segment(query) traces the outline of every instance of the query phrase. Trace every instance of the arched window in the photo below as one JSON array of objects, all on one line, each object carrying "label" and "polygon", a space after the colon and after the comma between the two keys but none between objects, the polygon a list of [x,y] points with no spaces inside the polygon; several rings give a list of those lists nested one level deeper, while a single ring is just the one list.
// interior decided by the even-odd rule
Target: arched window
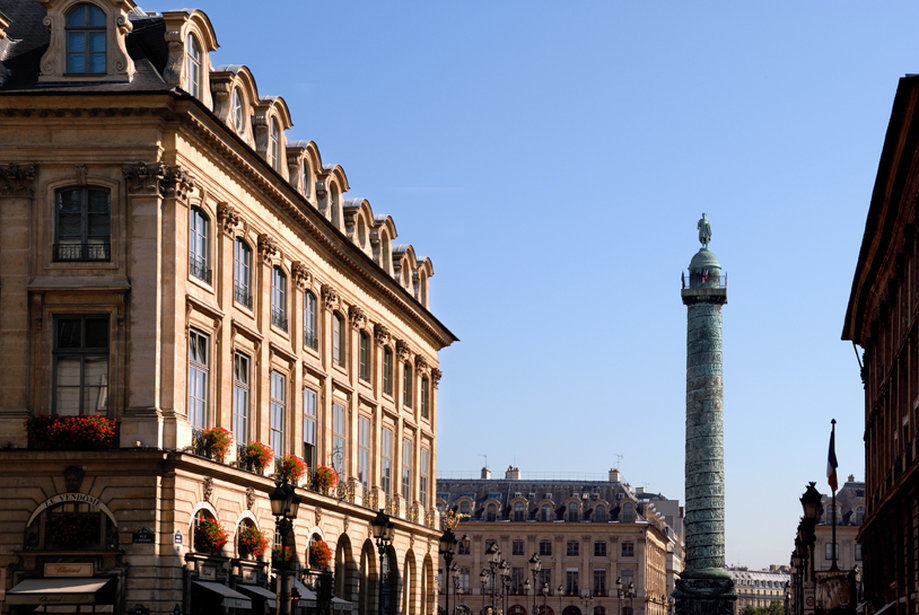
[{"label": "arched window", "polygon": [[309,347],[314,349],[318,349],[317,314],[317,298],[311,291],[307,290],[304,294],[304,344]]},{"label": "arched window", "polygon": [[235,87],[233,91],[232,100],[232,110],[234,126],[238,134],[242,135],[245,128],[245,119],[244,98],[239,87]]},{"label": "arched window", "polygon": [[346,359],[345,328],[344,317],[338,312],[334,312],[332,320],[332,354],[333,362],[337,365],[344,367]]},{"label": "arched window", "polygon": [[113,521],[104,510],[87,501],[66,502],[50,506],[37,515],[26,530],[24,545],[26,551],[55,551],[112,550],[118,548],[118,536],[117,529]]},{"label": "arched window", "polygon": [[593,515],[593,520],[596,522],[605,522],[608,520],[608,516],[606,507],[602,505],[599,505],[595,507]]},{"label": "arched window", "polygon": [[287,318],[287,278],[280,266],[275,265],[272,270],[271,301],[271,320],[272,324],[283,330],[287,330],[288,319]]},{"label": "arched window", "polygon": [[308,197],[310,195],[312,188],[311,175],[309,165],[304,161],[301,165],[301,189],[303,194]]},{"label": "arched window", "polygon": [[235,301],[249,308],[252,308],[251,278],[252,250],[242,238],[236,238],[234,245],[234,297]]},{"label": "arched window", "polygon": [[279,171],[281,169],[280,152],[281,141],[280,138],[280,129],[276,118],[272,117],[270,123],[269,162],[274,169]]},{"label": "arched window", "polygon": [[371,373],[370,337],[368,333],[362,330],[359,335],[359,377],[365,381],[370,381]]},{"label": "arched window", "polygon": [[197,552],[208,553],[219,553],[227,542],[228,536],[226,532],[220,525],[211,512],[205,509],[200,509],[194,517],[194,521],[192,535],[192,549]]},{"label": "arched window", "polygon": [[567,520],[570,522],[576,522],[580,520],[579,507],[576,502],[569,502],[567,509]]},{"label": "arched window", "polygon": [[467,515],[471,513],[471,505],[468,500],[464,500],[459,503],[459,513]]},{"label": "arched window", "polygon": [[407,407],[412,407],[412,401],[413,393],[412,389],[413,375],[413,371],[410,363],[406,362],[404,365],[403,380],[403,405]]},{"label": "arched window", "polygon": [[553,515],[551,506],[545,503],[540,510],[540,516],[542,521],[549,521],[553,520]]},{"label": "arched window", "polygon": [[94,5],[87,3],[75,5],[67,14],[65,20],[66,49],[67,59],[67,73],[74,74],[106,74],[106,17],[103,11]]},{"label": "arched window", "polygon": [[329,217],[335,227],[340,228],[341,224],[339,212],[340,191],[334,183],[330,191],[329,208],[330,208]]},{"label": "arched window", "polygon": [[486,521],[496,521],[497,517],[497,505],[493,503],[489,503],[486,508],[486,512],[485,517]]},{"label": "arched window", "polygon": [[391,396],[393,392],[393,369],[394,365],[393,358],[393,351],[389,347],[385,347],[383,353],[382,378],[383,392]]},{"label": "arched window", "polygon": [[367,245],[367,230],[366,225],[362,217],[358,217],[358,223],[357,227],[358,243],[362,249],[366,249]]},{"label": "arched window", "polygon": [[513,505],[513,520],[517,522],[525,521],[525,507],[524,503],[520,501],[516,501]]},{"label": "arched window", "polygon": [[421,377],[420,404],[420,409],[422,418],[429,418],[429,381],[427,375]]},{"label": "arched window", "polygon": [[187,36],[186,51],[188,93],[197,98],[201,98],[202,84],[201,86],[202,74],[202,56],[201,49],[194,35],[190,34]]},{"label": "arched window", "polygon": [[236,538],[236,549],[238,557],[245,560],[260,560],[267,546],[267,540],[252,520],[247,518],[242,520],[238,526]]},{"label": "arched window", "polygon": [[110,261],[110,233],[111,227],[110,216],[111,204],[109,189],[89,186],[58,189],[55,193],[55,239],[53,255],[55,261]]},{"label": "arched window", "polygon": [[212,273],[209,263],[209,220],[205,213],[199,207],[191,207],[189,215],[189,270],[190,274],[210,284]]},{"label": "arched window", "polygon": [[382,259],[381,257],[382,266],[387,273],[391,274],[392,270],[391,257],[391,243],[388,235],[382,235],[383,238],[381,242],[381,247]]}]

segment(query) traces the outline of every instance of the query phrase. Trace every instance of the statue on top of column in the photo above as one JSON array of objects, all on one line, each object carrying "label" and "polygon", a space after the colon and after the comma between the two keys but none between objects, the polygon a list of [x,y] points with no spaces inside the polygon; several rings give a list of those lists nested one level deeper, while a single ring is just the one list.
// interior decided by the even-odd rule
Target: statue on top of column
[{"label": "statue on top of column", "polygon": [[706,214],[702,212],[702,217],[697,224],[697,228],[699,231],[699,240],[703,248],[707,248],[711,238],[711,228],[709,220],[706,218]]}]

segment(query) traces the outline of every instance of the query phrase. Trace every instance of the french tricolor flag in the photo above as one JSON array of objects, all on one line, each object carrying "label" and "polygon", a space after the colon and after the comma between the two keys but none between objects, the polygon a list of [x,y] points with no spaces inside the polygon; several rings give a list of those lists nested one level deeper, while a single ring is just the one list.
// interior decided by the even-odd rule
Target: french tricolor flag
[{"label": "french tricolor flag", "polygon": [[838,465],[835,450],[835,421],[833,421],[834,424],[831,431],[831,435],[829,443],[827,470],[827,476],[828,484],[834,492],[838,489],[837,474],[837,469]]}]

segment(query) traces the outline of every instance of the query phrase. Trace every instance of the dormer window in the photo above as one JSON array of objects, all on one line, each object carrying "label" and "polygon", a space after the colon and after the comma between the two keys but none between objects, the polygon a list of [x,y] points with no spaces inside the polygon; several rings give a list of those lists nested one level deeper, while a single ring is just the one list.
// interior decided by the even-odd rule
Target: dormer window
[{"label": "dormer window", "polygon": [[367,245],[367,228],[363,218],[359,218],[357,227],[358,231],[358,241],[359,245],[362,249],[366,249]]},{"label": "dormer window", "polygon": [[93,4],[84,3],[76,6],[67,13],[65,23],[67,63],[67,73],[72,74],[106,74],[106,17],[104,12]]},{"label": "dormer window", "polygon": [[243,101],[243,96],[239,88],[237,87],[233,89],[232,102],[232,111],[235,130],[236,130],[239,135],[243,134],[245,127],[245,115]]},{"label": "dormer window", "polygon": [[269,154],[270,158],[269,162],[274,169],[280,171],[280,129],[276,118],[271,117],[270,128]]},{"label": "dormer window", "polygon": [[311,191],[310,171],[309,166],[305,161],[301,166],[301,172],[302,184],[301,186],[302,192],[305,196],[309,196]]},{"label": "dormer window", "polygon": [[200,47],[196,39],[193,35],[189,34],[187,38],[187,80],[188,92],[196,98],[200,98],[201,94],[202,56]]}]

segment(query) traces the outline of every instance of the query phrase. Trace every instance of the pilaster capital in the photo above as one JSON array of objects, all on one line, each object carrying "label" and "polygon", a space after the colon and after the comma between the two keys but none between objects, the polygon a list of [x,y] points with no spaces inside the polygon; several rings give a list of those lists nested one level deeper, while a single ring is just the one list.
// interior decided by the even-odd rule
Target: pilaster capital
[{"label": "pilaster capital", "polygon": [[396,349],[398,356],[400,360],[405,361],[409,359],[410,355],[410,350],[406,342],[402,340],[396,340]]},{"label": "pilaster capital", "polygon": [[164,174],[160,181],[160,188],[161,194],[165,197],[173,197],[181,200],[187,197],[188,193],[194,189],[194,180],[192,175],[177,165],[169,166],[168,164],[164,169]]},{"label": "pilaster capital", "polygon": [[310,285],[312,278],[310,271],[305,264],[299,261],[295,261],[292,265],[291,269],[293,278],[297,286],[301,290],[305,290]]},{"label": "pilaster capital", "polygon": [[432,384],[435,388],[439,387],[439,383],[442,377],[443,373],[440,369],[436,367],[431,369],[431,380]]},{"label": "pilaster capital", "polygon": [[416,369],[420,372],[425,372],[428,368],[428,364],[426,360],[421,354],[415,356],[415,365]]},{"label": "pilaster capital", "polygon": [[364,322],[365,318],[363,310],[359,306],[353,305],[349,307],[349,319],[350,323],[353,328],[357,329],[361,328]]},{"label": "pilaster capital", "polygon": [[389,331],[387,327],[383,324],[376,323],[374,326],[374,336],[375,342],[379,345],[384,345],[390,340],[391,336]]},{"label": "pilaster capital", "polygon": [[228,235],[232,235],[236,226],[240,223],[240,217],[238,211],[227,203],[225,202],[221,202],[217,204],[217,217],[223,232]]},{"label": "pilaster capital", "polygon": [[262,260],[268,260],[278,253],[278,246],[276,240],[271,236],[266,233],[260,233],[257,241],[258,245],[258,251]]},{"label": "pilaster capital", "polygon": [[165,165],[161,162],[146,163],[142,161],[124,162],[122,169],[127,185],[128,193],[135,194],[147,194],[158,193],[160,182],[165,175]]},{"label": "pilaster capital", "polygon": [[321,287],[321,294],[324,305],[327,309],[331,310],[337,307],[338,299],[337,291],[329,284],[323,284]]},{"label": "pilaster capital", "polygon": [[0,166],[0,195],[7,196],[32,196],[34,192],[34,183],[37,173],[37,165],[33,163],[22,164],[16,163],[10,163],[5,166]]}]

